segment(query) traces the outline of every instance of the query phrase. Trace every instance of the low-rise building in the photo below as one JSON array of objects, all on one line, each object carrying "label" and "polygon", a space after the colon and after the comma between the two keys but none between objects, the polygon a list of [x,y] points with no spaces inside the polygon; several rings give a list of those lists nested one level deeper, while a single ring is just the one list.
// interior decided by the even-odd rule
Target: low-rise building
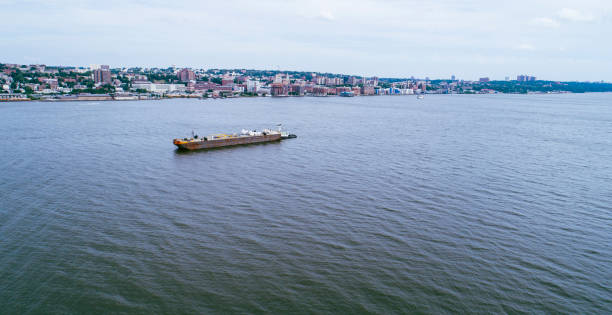
[{"label": "low-rise building", "polygon": [[0,94],[0,101],[25,101],[30,99],[25,95],[23,94],[12,93],[8,93],[10,94]]},{"label": "low-rise building", "polygon": [[30,88],[34,91],[39,91],[40,84],[34,83],[26,83],[25,86]]},{"label": "low-rise building", "polygon": [[323,86],[314,86],[312,90],[313,97],[314,96],[327,96],[328,94],[328,88]]},{"label": "low-rise building", "polygon": [[166,93],[178,91],[179,92],[183,92],[186,90],[186,86],[183,84],[174,84],[158,83],[154,83],[146,81],[135,81],[131,84],[133,89],[144,89],[150,92],[155,93]]},{"label": "low-rise building", "polygon": [[196,82],[194,85],[194,90],[197,91],[203,91],[214,90],[218,85],[218,84],[210,82]]}]

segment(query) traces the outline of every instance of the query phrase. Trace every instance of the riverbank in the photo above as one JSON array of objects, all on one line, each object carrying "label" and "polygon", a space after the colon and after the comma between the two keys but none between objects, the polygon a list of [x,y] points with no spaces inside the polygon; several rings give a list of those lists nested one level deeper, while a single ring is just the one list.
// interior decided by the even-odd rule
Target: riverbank
[{"label": "riverbank", "polygon": [[[127,101],[150,100],[158,100],[184,98],[201,99],[249,98],[256,97],[272,97],[276,98],[291,97],[347,97],[347,96],[331,94],[325,95],[284,95],[280,96],[262,95],[226,95],[190,94],[168,94],[164,95],[148,94],[134,94],[130,93],[122,94],[86,94],[64,95],[39,95],[13,94],[0,94],[0,102],[23,102],[32,101],[55,102],[90,101]],[[554,91],[552,92],[505,93],[499,92],[464,93],[436,93],[414,94],[388,94],[358,95],[348,96],[349,97],[376,96],[409,96],[432,95],[490,95],[494,94],[517,95],[535,95],[558,94],[574,94],[597,93],[607,93],[605,92],[591,92],[577,93],[566,91]]]}]

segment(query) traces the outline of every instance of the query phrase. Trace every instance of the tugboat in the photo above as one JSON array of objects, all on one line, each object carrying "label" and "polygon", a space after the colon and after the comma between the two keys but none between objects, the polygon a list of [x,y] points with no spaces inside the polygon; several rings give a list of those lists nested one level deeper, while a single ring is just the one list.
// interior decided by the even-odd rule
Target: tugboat
[{"label": "tugboat", "polygon": [[244,129],[238,134],[215,134],[204,137],[200,137],[192,131],[192,138],[174,139],[172,143],[180,149],[185,150],[192,150],[216,148],[230,146],[247,144],[279,141],[282,139],[290,139],[298,137],[294,134],[290,134],[282,131],[282,126],[278,125],[278,130],[265,129],[259,132],[255,130],[248,130]]}]

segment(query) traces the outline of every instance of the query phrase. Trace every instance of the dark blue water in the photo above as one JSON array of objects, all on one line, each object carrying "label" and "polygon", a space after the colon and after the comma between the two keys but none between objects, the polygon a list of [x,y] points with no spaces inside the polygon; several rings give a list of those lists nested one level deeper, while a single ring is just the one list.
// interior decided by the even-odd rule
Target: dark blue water
[{"label": "dark blue water", "polygon": [[[602,313],[612,313],[612,94],[587,94],[583,95],[428,96],[423,100],[407,97],[311,98],[200,100],[80,103],[0,103],[0,314],[46,313],[383,313]],[[276,143],[188,153],[176,152],[171,139],[189,135],[192,129],[204,134],[270,127],[282,122],[299,138]]]}]

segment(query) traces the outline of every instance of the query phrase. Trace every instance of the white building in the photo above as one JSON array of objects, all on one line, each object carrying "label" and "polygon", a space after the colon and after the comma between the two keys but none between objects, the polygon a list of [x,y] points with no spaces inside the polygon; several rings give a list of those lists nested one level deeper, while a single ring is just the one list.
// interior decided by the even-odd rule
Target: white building
[{"label": "white building", "polygon": [[236,85],[232,87],[232,91],[237,92],[244,93],[245,91],[244,92],[244,87]]},{"label": "white building", "polygon": [[271,89],[268,87],[260,87],[257,92],[258,94],[262,94],[271,95]]},{"label": "white building", "polygon": [[154,83],[146,81],[135,81],[131,84],[133,89],[144,89],[150,92],[155,93],[160,93],[179,92],[183,92],[186,90],[186,86],[183,84],[166,84]]},{"label": "white building", "polygon": [[257,93],[261,85],[260,81],[252,80],[247,80],[246,82],[247,92],[252,93]]}]

